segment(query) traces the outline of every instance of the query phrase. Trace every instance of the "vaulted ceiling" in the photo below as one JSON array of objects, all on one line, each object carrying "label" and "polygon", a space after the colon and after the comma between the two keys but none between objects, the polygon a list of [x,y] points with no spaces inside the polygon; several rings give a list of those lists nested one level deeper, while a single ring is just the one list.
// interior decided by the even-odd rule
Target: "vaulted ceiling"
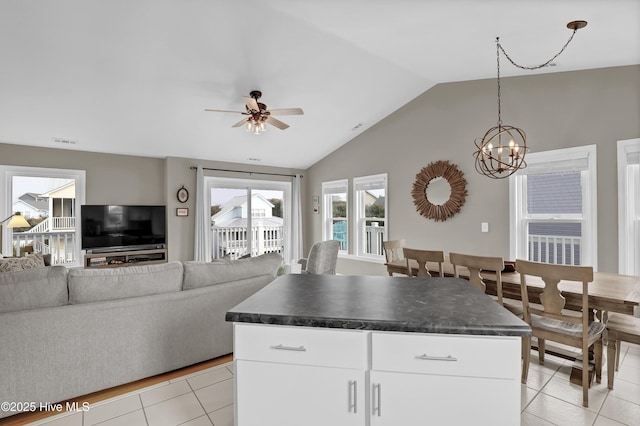
[{"label": "vaulted ceiling", "polygon": [[[496,78],[496,36],[512,58],[524,65],[538,65],[553,56],[571,36],[565,24],[578,19],[589,21],[553,66],[536,71],[520,70],[503,61],[501,75],[508,76],[640,64],[640,2],[636,0],[393,0],[242,0],[1,0],[0,5],[0,142],[28,145],[158,157],[173,156],[305,169],[438,83]],[[243,111],[243,97],[256,88],[264,93],[261,100],[271,108],[302,107],[305,115],[278,117],[291,126],[283,131],[273,127],[259,136],[231,126],[243,117],[239,114],[204,112],[206,108]]]}]

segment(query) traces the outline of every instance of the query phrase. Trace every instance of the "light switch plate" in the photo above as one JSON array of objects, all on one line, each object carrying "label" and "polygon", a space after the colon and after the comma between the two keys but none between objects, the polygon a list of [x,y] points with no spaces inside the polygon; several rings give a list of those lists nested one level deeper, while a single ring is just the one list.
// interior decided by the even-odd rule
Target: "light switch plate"
[{"label": "light switch plate", "polygon": [[481,230],[484,234],[485,233],[489,232],[489,224],[486,222],[482,222],[481,225]]}]

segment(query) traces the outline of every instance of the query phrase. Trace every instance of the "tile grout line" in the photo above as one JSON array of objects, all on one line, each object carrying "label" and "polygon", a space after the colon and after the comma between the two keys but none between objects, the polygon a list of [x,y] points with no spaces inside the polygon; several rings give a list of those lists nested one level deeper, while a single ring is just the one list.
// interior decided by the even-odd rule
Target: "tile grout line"
[{"label": "tile grout line", "polygon": [[187,384],[191,390],[191,391],[196,399],[203,410],[204,414],[207,418],[211,424],[213,424],[204,406],[198,397],[193,387],[189,381],[185,379]]}]

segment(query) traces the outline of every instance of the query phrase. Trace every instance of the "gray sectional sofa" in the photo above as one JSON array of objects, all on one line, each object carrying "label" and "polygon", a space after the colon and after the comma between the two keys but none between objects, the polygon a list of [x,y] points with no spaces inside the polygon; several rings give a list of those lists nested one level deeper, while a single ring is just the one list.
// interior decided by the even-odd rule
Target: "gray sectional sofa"
[{"label": "gray sectional sofa", "polygon": [[[170,262],[165,264],[103,269],[66,269],[60,265],[0,274],[0,401],[21,402],[57,402],[176,369],[233,352],[232,325],[224,320],[226,312],[273,280],[282,262],[281,256],[273,253],[243,260],[223,262]],[[16,413],[0,410],[0,418]]]}]

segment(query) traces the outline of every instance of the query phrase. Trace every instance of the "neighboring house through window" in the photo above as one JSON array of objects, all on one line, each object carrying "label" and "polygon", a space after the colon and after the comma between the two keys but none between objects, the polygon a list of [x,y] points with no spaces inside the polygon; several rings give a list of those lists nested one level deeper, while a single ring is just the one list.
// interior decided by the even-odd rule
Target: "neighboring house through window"
[{"label": "neighboring house through window", "polygon": [[3,190],[0,202],[0,220],[17,211],[21,211],[30,222],[31,229],[11,230],[4,228],[2,246],[4,255],[21,255],[27,250],[51,255],[51,263],[69,266],[78,266],[82,264],[80,242],[80,221],[76,220],[78,211],[77,207],[85,203],[85,171],[80,170],[57,169],[13,166],[0,166],[0,186]]},{"label": "neighboring house through window", "polygon": [[618,141],[618,215],[619,237],[619,273],[627,275],[640,275],[640,139]]},{"label": "neighboring house through window", "polygon": [[387,201],[387,174],[380,174],[376,175],[353,178],[355,214],[356,255],[361,257],[378,258],[383,258],[383,242],[388,234]]},{"label": "neighboring house through window", "polygon": [[596,146],[587,146],[527,154],[526,158],[528,166],[510,177],[510,219],[511,255],[512,259],[525,259],[546,263],[580,265],[588,265],[597,268],[597,237],[596,162]]}]

